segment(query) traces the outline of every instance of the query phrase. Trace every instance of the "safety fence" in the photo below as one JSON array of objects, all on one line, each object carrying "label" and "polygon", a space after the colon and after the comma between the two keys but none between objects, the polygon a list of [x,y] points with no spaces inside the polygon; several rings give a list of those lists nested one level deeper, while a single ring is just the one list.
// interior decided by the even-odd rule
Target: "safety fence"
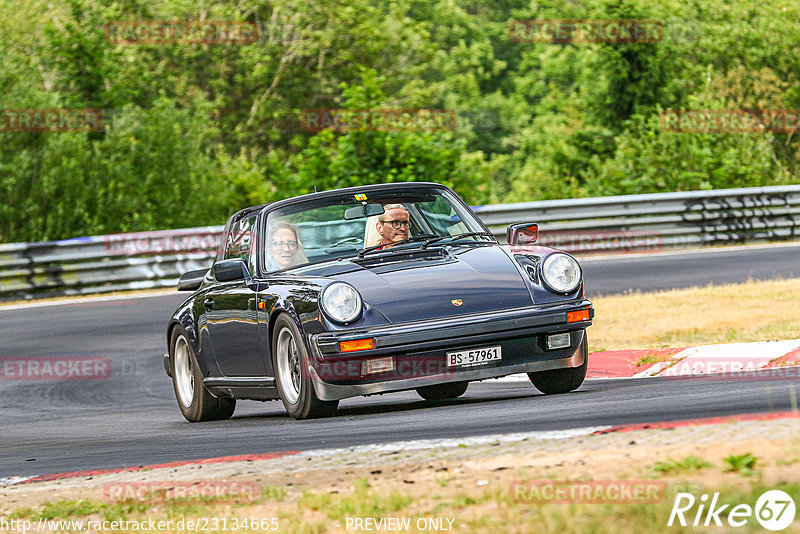
[{"label": "safety fence", "polygon": [[[500,240],[504,240],[506,225],[517,222],[537,222],[540,229],[539,243],[580,255],[660,250],[715,245],[797,239],[800,235],[800,185],[602,197],[477,206],[472,209]],[[0,244],[0,300],[28,299],[46,296],[91,294],[121,290],[172,287],[183,272],[209,267],[224,229],[220,226],[88,237],[48,242]]]}]

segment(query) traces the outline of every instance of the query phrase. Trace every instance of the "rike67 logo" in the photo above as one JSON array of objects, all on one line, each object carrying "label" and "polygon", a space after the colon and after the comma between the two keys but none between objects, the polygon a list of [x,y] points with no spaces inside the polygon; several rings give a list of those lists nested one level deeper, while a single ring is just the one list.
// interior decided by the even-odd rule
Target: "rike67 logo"
[{"label": "rike67 logo", "polygon": [[[709,495],[703,494],[698,500],[691,493],[677,493],[675,501],[667,525],[672,526],[676,523],[684,527],[690,525],[696,527],[723,526],[726,521],[730,527],[742,527],[751,522],[753,518],[764,528],[771,531],[779,531],[787,528],[794,520],[796,511],[795,504],[791,496],[780,490],[770,490],[762,494],[756,502],[754,508],[746,504],[739,504],[735,505],[719,503],[719,493],[714,493],[709,502]],[[692,510],[697,505],[696,511]]]}]

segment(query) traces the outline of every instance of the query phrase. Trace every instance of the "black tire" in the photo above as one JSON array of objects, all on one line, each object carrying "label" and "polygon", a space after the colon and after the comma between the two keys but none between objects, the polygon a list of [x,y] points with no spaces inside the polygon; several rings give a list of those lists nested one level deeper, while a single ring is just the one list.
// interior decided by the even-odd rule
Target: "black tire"
[{"label": "black tire", "polygon": [[178,325],[172,332],[170,347],[170,362],[172,375],[173,387],[178,405],[184,417],[190,422],[194,422],[229,419],[233,415],[237,401],[231,398],[215,397],[203,384],[203,376],[194,353],[183,328]]},{"label": "black tire", "polygon": [[453,382],[417,388],[416,391],[423,399],[430,401],[437,401],[453,399],[457,398],[464,394],[467,390],[469,382]]},{"label": "black tire", "polygon": [[529,379],[538,390],[545,394],[558,394],[570,392],[579,388],[582,384],[586,376],[588,363],[588,345],[586,335],[584,332],[584,339],[580,346],[576,352],[582,352],[583,358],[583,363],[578,367],[528,373]]},{"label": "black tire", "polygon": [[291,417],[295,419],[304,419],[328,416],[335,412],[338,407],[339,401],[321,401],[316,394],[308,372],[309,357],[302,337],[294,321],[287,314],[281,314],[276,320],[273,330],[272,341],[272,361],[277,389],[284,406]]}]

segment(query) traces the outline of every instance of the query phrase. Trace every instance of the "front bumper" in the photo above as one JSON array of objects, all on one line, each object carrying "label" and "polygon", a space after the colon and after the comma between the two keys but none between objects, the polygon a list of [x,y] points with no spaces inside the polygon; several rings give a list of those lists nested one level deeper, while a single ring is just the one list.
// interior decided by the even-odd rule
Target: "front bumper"
[{"label": "front bumper", "polygon": [[[405,390],[449,382],[485,380],[517,373],[542,371],[581,366],[585,360],[585,354],[579,349],[585,338],[585,329],[591,325],[594,311],[589,300],[581,299],[563,304],[532,307],[363,329],[317,334],[309,336],[312,358],[308,370],[317,395],[322,400],[334,400],[357,396]],[[498,345],[501,349],[502,359],[468,367],[448,367],[446,353]],[[361,363],[367,360],[390,357],[394,363],[394,370],[370,374],[365,373]],[[340,342],[371,338],[374,349],[345,353],[340,352]],[[562,349],[548,350],[545,340],[549,334],[570,333],[570,345]],[[589,309],[589,320],[567,322],[567,312]]]}]

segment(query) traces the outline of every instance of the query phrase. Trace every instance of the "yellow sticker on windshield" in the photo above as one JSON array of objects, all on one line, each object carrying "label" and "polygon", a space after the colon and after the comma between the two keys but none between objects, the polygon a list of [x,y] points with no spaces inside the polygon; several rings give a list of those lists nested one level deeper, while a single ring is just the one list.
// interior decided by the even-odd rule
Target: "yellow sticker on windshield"
[{"label": "yellow sticker on windshield", "polygon": [[367,195],[365,194],[355,194],[354,197],[356,201],[366,201],[367,199]]}]

